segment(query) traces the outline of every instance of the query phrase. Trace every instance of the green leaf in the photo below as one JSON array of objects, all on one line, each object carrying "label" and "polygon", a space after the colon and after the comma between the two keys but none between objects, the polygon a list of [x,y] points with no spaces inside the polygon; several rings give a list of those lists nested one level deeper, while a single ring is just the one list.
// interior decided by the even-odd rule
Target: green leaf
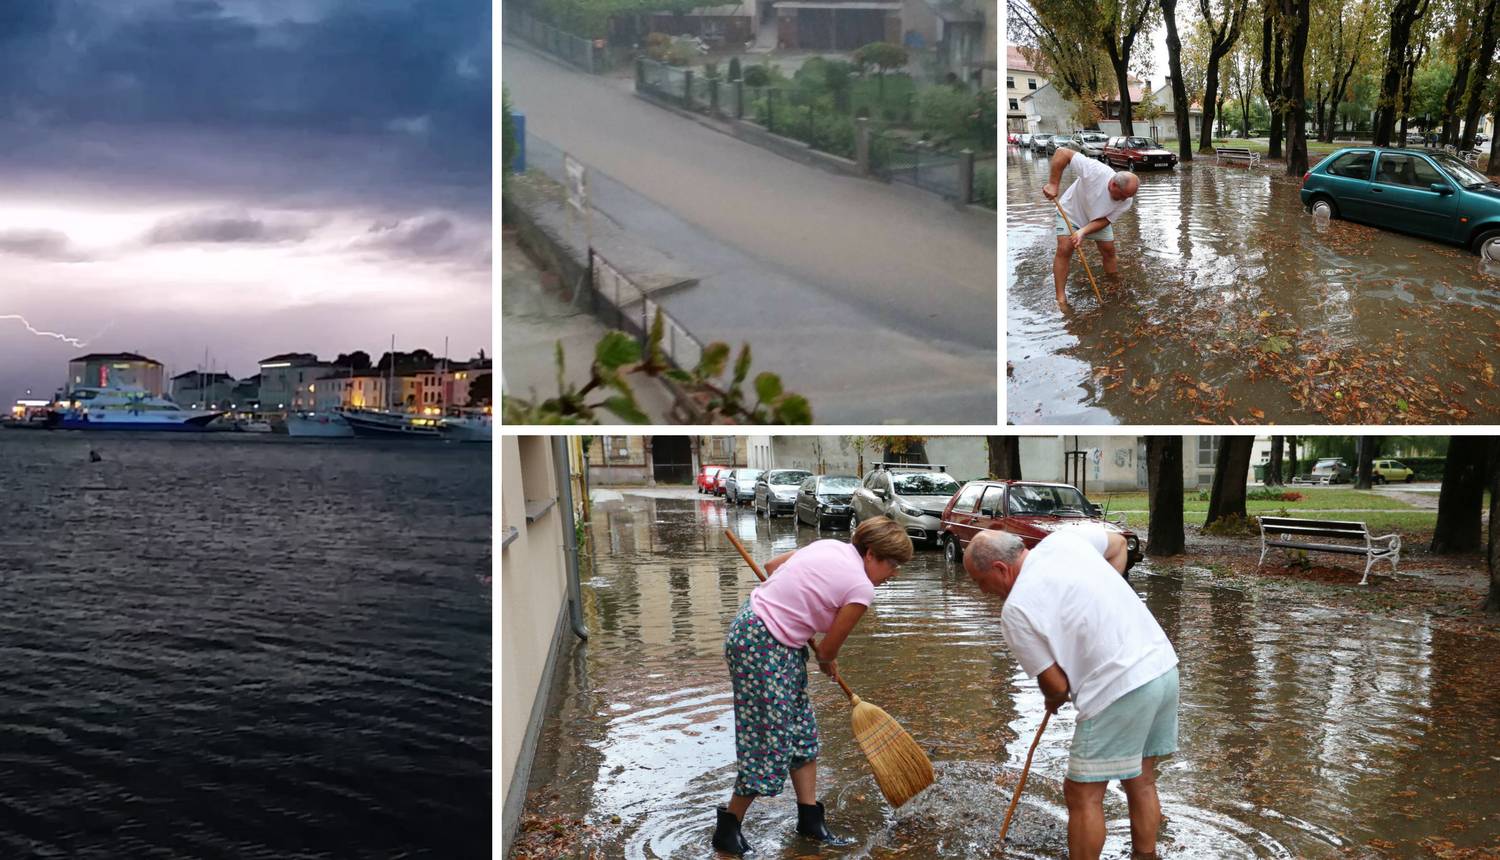
[{"label": "green leaf", "polygon": [[693,382],[693,376],[686,372],[675,368],[665,371],[663,374],[665,377],[679,383],[687,384]]},{"label": "green leaf", "polygon": [[707,379],[719,376],[723,371],[727,363],[730,353],[730,348],[727,344],[720,342],[714,342],[705,347],[695,372],[699,377]]},{"label": "green leaf", "polygon": [[658,307],[649,332],[647,355],[652,366],[664,366],[666,363],[661,348],[664,335],[664,314],[662,309]]},{"label": "green leaf", "polygon": [[779,423],[786,424],[806,425],[812,423],[813,417],[811,407],[806,398],[797,394],[787,394],[778,402],[774,408],[775,417]]},{"label": "green leaf", "polygon": [[762,372],[755,377],[754,386],[759,400],[768,403],[776,400],[783,394],[783,386],[780,378],[777,374],[770,372]]},{"label": "green leaf", "polygon": [[620,395],[609,399],[602,404],[603,408],[608,410],[620,418],[630,423],[641,424],[651,423],[649,418],[639,407],[632,396]]},{"label": "green leaf", "polygon": [[1292,347],[1290,340],[1280,335],[1274,335],[1267,338],[1261,345],[1262,350],[1270,353],[1279,354],[1288,350]]},{"label": "green leaf", "polygon": [[560,340],[555,341],[555,361],[557,374],[556,379],[559,392],[565,392],[567,388],[565,380],[565,356],[562,344]]},{"label": "green leaf", "polygon": [[1398,399],[1396,403],[1397,409],[1403,413],[1409,411],[1409,403],[1404,399]]},{"label": "green leaf", "polygon": [[641,354],[640,344],[626,333],[612,330],[606,333],[596,346],[595,361],[604,368],[615,369],[640,360]]},{"label": "green leaf", "polygon": [[744,343],[735,365],[734,371],[733,382],[736,385],[742,384],[747,377],[751,362],[751,348],[748,343]]}]

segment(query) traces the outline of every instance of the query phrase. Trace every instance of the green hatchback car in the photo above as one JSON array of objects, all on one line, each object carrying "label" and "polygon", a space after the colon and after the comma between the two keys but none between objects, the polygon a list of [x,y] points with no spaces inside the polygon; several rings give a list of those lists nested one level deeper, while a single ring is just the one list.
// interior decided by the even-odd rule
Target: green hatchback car
[{"label": "green hatchback car", "polygon": [[1303,202],[1312,211],[1461,245],[1491,260],[1500,261],[1500,188],[1481,173],[1454,157],[1422,149],[1342,148],[1323,160],[1304,175],[1300,194]]}]

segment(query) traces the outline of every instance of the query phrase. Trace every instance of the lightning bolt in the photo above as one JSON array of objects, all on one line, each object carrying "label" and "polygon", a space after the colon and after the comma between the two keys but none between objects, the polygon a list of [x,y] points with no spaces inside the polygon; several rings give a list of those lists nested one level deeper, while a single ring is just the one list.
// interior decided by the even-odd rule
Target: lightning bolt
[{"label": "lightning bolt", "polygon": [[87,342],[79,339],[55,332],[40,330],[31,325],[23,316],[15,314],[0,315],[0,320],[18,320],[26,327],[29,332],[37,336],[54,338],[77,348],[83,348],[87,347]]}]

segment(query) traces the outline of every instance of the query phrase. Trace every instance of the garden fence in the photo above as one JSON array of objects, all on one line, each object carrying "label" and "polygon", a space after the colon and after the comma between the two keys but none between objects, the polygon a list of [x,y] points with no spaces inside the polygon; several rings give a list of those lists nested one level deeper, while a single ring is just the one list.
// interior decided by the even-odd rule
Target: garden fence
[{"label": "garden fence", "polygon": [[965,199],[964,191],[972,194],[972,190],[961,188],[960,154],[935,150],[920,141],[912,141],[887,131],[876,131],[871,136],[871,168],[877,175],[888,180],[908,183],[951,199]]},{"label": "garden fence", "polygon": [[[590,249],[590,297],[594,314],[609,327],[627,332],[640,339],[644,348],[659,306],[623,273],[596,251]],[[662,352],[674,367],[690,372],[700,363],[703,351],[702,343],[669,314],[663,311],[664,330],[661,345]]]},{"label": "garden fence", "polygon": [[611,69],[610,55],[602,40],[591,40],[567,32],[540,21],[524,12],[507,9],[504,15],[505,28],[534,46],[589,73],[601,73]]}]

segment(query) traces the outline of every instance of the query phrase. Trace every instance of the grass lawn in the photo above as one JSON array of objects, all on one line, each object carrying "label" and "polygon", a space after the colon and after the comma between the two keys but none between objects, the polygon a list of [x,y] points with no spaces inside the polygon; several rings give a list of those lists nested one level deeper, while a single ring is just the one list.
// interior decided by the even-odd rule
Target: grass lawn
[{"label": "grass lawn", "polygon": [[[1285,491],[1302,493],[1303,498],[1296,501],[1269,501],[1247,500],[1247,511],[1251,514],[1275,512],[1284,508],[1290,510],[1354,510],[1369,509],[1387,511],[1418,511],[1422,510],[1404,501],[1378,493],[1351,489],[1296,487],[1287,486]],[[1107,494],[1091,500],[1098,504],[1106,504],[1111,511],[1118,510],[1145,512],[1149,509],[1147,495],[1142,492]],[[1209,501],[1198,499],[1196,494],[1185,497],[1184,510],[1189,513],[1207,513]]]},{"label": "grass lawn", "polygon": [[[1246,148],[1264,155],[1268,153],[1269,147],[1267,142],[1233,138],[1223,139],[1215,138],[1212,143],[1215,147]],[[1362,145],[1357,143],[1341,142],[1329,144],[1308,139],[1307,144],[1309,155],[1325,156],[1345,147]]]}]

